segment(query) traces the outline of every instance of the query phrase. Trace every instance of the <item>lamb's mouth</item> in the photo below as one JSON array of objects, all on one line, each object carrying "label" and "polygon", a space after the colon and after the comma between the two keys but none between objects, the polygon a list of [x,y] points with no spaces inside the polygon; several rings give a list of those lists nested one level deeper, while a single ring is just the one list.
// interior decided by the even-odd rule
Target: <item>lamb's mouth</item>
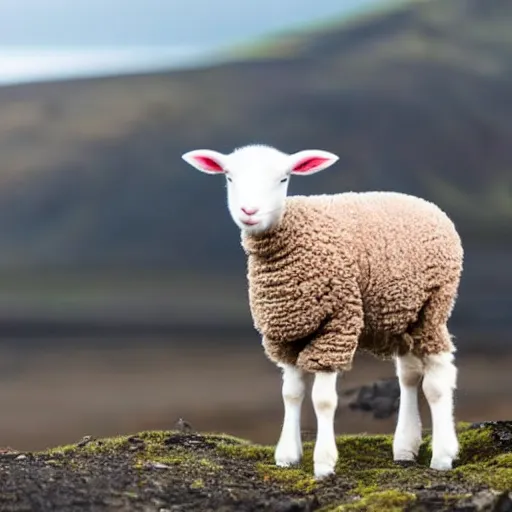
[{"label": "lamb's mouth", "polygon": [[241,223],[247,226],[254,226],[260,223],[261,222],[257,220],[245,219],[246,220],[241,219]]}]

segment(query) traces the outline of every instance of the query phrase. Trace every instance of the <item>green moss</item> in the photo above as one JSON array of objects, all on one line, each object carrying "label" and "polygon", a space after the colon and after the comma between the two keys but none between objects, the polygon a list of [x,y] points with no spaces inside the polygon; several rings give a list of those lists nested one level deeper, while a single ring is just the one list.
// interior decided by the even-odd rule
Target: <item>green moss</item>
[{"label": "green moss", "polygon": [[505,468],[493,466],[491,463],[480,463],[478,464],[471,464],[457,468],[453,471],[457,474],[461,476],[467,481],[474,484],[484,484],[497,491],[506,491],[512,489],[512,468],[505,467]]},{"label": "green moss", "polygon": [[79,453],[82,454],[97,454],[114,452],[120,450],[128,445],[128,436],[114,436],[114,437],[98,439],[99,440],[93,440],[81,446],[77,444],[73,444],[61,446],[36,453],[38,455],[67,455]]},{"label": "green moss", "polygon": [[503,468],[508,468],[512,469],[512,452],[510,453],[506,453],[498,455],[493,459],[496,464]]},{"label": "green moss", "polygon": [[[429,468],[431,456],[431,434],[425,431],[417,463],[404,467],[393,462],[392,435],[344,435],[336,437],[339,455],[334,480],[315,481],[313,470],[314,441],[304,442],[304,455],[300,465],[292,468],[278,468],[273,460],[275,447],[255,444],[232,436],[215,434],[184,436],[176,432],[144,432],[136,436],[139,440],[123,436],[89,442],[85,446],[69,445],[43,452],[48,465],[67,464],[73,471],[95,454],[117,451],[127,453],[133,458],[134,467],[139,468],[142,483],[148,465],[158,463],[167,465],[161,471],[177,471],[190,488],[199,489],[215,475],[215,480],[235,461],[254,475],[263,485],[276,486],[286,492],[303,496],[313,494],[323,497],[323,511],[402,510],[414,500],[413,492],[419,485],[426,489],[435,485],[445,485],[457,492],[443,496],[448,507],[467,497],[464,493],[474,488],[489,487],[498,491],[512,489],[512,453],[504,452],[496,441],[492,425],[476,428],[468,424],[458,424],[460,454],[453,471],[439,472]],[[334,485],[342,489],[337,502],[333,503],[333,493],[328,491]],[[169,439],[173,436],[182,436],[184,439]]]},{"label": "green moss", "polygon": [[498,491],[504,491],[512,489],[512,453],[506,453],[497,455],[488,459],[463,465],[455,468],[454,473],[461,476],[466,480],[474,484],[484,484]]},{"label": "green moss", "polygon": [[370,493],[355,502],[338,506],[331,510],[338,512],[352,511],[371,512],[400,512],[417,499],[414,494],[395,489],[391,489],[383,491]]},{"label": "green moss", "polygon": [[486,483],[492,488],[498,491],[510,491],[512,488],[512,468],[492,468],[490,472],[485,474],[483,480]]},{"label": "green moss", "polygon": [[150,444],[152,445],[147,445],[145,449],[135,454],[135,458],[134,467],[143,468],[153,464],[161,464],[173,467],[179,466],[181,470],[187,470],[197,463],[197,457],[194,453],[180,447],[170,449],[164,446],[166,445]]},{"label": "green moss", "polygon": [[64,445],[60,446],[48,449],[42,452],[36,452],[36,455],[47,455],[51,456],[56,455],[64,455],[69,454],[76,451],[77,449],[77,445]]},{"label": "green moss", "polygon": [[401,467],[394,463],[392,453],[392,436],[384,435],[375,435],[371,436],[361,435],[344,435],[337,438],[339,456],[336,468],[336,474],[342,474],[347,479],[352,481],[354,489],[351,494],[360,495],[370,494],[391,483],[394,485],[401,484],[405,485],[416,480],[425,482],[424,467]]},{"label": "green moss", "polygon": [[468,482],[477,485],[486,485],[497,491],[504,491],[512,489],[512,453],[500,453],[500,450],[493,438],[492,427],[478,428],[468,428],[459,431],[460,454],[457,465],[452,474],[461,477]]},{"label": "green moss", "polygon": [[466,493],[464,494],[446,494],[444,495],[444,499],[447,504],[455,503],[459,501],[467,499],[472,497],[474,495],[471,493]]},{"label": "green moss", "polygon": [[199,489],[204,488],[204,481],[200,478],[195,480],[194,480],[190,486],[191,489]]},{"label": "green moss", "polygon": [[456,427],[459,432],[464,431],[468,429],[472,426],[472,423],[470,422],[461,421],[457,423]]},{"label": "green moss", "polygon": [[54,459],[48,459],[50,460],[46,460],[46,464],[57,467],[60,467],[64,465],[63,461],[58,460]]},{"label": "green moss", "polygon": [[177,433],[174,431],[143,431],[136,436],[144,441],[148,444],[154,444],[163,445],[166,439],[170,436]]},{"label": "green moss", "polygon": [[90,442],[88,443],[81,449],[83,453],[93,454],[104,453],[112,453],[118,451],[120,451],[128,446],[128,436],[118,436]]},{"label": "green moss", "polygon": [[274,452],[274,447],[260,445],[247,443],[231,444],[219,442],[216,447],[218,452],[223,455],[240,459],[252,461],[266,461],[270,462],[272,460]]},{"label": "green moss", "polygon": [[391,436],[383,435],[375,435],[371,436],[359,435],[346,435],[337,437],[337,444],[339,453],[339,457],[337,467],[337,471],[350,472],[367,469],[382,468],[391,468],[395,467],[392,458],[392,440]]},{"label": "green moss", "polygon": [[458,465],[462,465],[484,460],[489,457],[495,455],[498,451],[496,444],[493,440],[491,428],[475,429],[468,428],[463,430],[459,430],[458,436],[460,448],[460,454],[458,460]]},{"label": "green moss", "polygon": [[379,490],[379,486],[375,484],[371,485],[366,485],[361,482],[355,487],[354,492],[358,495],[365,496],[372,493],[376,492]]},{"label": "green moss", "polygon": [[[200,474],[211,474],[222,470],[222,465],[202,455],[196,453],[188,447],[167,445],[166,441],[173,435],[181,435],[181,433],[173,431],[144,431],[133,437],[127,435],[93,440],[81,446],[77,444],[60,446],[36,454],[47,458],[47,463],[54,466],[67,464],[70,468],[75,469],[84,463],[89,457],[101,454],[120,453],[133,450],[133,467],[142,471],[153,464],[161,464],[173,467],[179,466],[186,476],[192,476]],[[207,442],[211,442],[213,446],[244,446],[248,442],[232,436],[220,434],[207,434],[200,437]]]},{"label": "green moss", "polygon": [[[187,446],[165,444],[171,436],[179,434],[175,432],[166,432],[150,431],[141,433],[137,437],[144,442],[143,449],[136,451],[134,455],[134,468],[144,470],[156,464],[160,464],[174,468],[178,467],[185,480],[192,480],[197,483],[202,476],[215,474],[223,469],[222,465],[204,455],[204,446],[197,452]],[[212,450],[221,445],[232,443],[244,443],[244,441],[234,437],[225,435],[209,434],[200,436],[201,442],[212,443]]]},{"label": "green moss", "polygon": [[378,468],[374,469],[364,469],[351,474],[349,473],[353,483],[354,489],[351,494],[360,494],[364,495],[389,486],[409,486],[419,484],[429,486],[431,482],[431,477],[423,468],[417,467],[407,467],[403,468],[397,467],[396,468],[382,469]]},{"label": "green moss", "polygon": [[223,469],[223,466],[213,461],[206,458],[200,458],[194,454],[182,449],[175,449],[165,454],[157,454],[145,451],[136,455],[134,467],[138,469],[142,469],[152,464],[163,464],[169,466],[179,466],[183,469],[193,469],[202,473],[213,474]]},{"label": "green moss", "polygon": [[224,467],[208,459],[204,458],[203,458],[198,461],[198,462],[202,467],[203,468],[212,472],[220,471]]},{"label": "green moss", "polygon": [[205,439],[215,442],[215,443],[224,442],[232,444],[244,445],[251,444],[249,440],[230,435],[221,433],[206,433],[204,434]]},{"label": "green moss", "polygon": [[299,468],[282,468],[273,464],[265,463],[257,463],[256,466],[257,471],[260,478],[267,482],[276,483],[282,488],[290,492],[309,493],[316,489],[318,483],[313,477],[310,472],[307,472]]},{"label": "green moss", "polygon": [[[392,435],[343,435],[337,437],[339,456],[335,474],[341,475],[353,484],[353,489],[348,494],[358,499],[351,507],[366,506],[378,507],[382,500],[397,496],[396,486],[409,490],[419,484],[427,488],[434,484],[456,482],[461,476],[474,484],[487,485],[497,490],[512,488],[512,454],[498,454],[498,449],[493,440],[491,428],[470,428],[470,423],[460,423],[457,428],[461,448],[456,470],[440,473],[429,468],[431,456],[431,433],[425,432],[416,465],[402,467],[392,460]],[[219,444],[216,448],[226,456],[255,461],[258,475],[266,481],[277,483],[282,487],[292,492],[308,493],[318,488],[319,483],[312,477],[313,471],[312,453],[314,448],[314,441],[304,443],[304,458],[298,468],[279,468],[274,465],[273,458],[274,447],[254,445],[246,443],[233,445]],[[454,501],[461,499],[460,495],[454,496],[447,495],[446,499]],[[400,500],[408,500],[412,495],[401,493]],[[403,506],[398,502],[397,507]]]},{"label": "green moss", "polygon": [[[429,468],[431,456],[431,434],[425,432],[417,463],[411,466],[401,467],[393,462],[392,453],[392,436],[383,435],[369,436],[359,435],[341,436],[337,438],[339,457],[335,473],[346,475],[353,483],[353,489],[347,494],[358,500],[352,503],[339,505],[335,510],[402,510],[415,495],[401,491],[398,497],[396,488],[411,490],[418,485],[427,488],[435,484],[447,484],[465,482],[469,485],[484,485],[499,491],[512,489],[512,453],[499,453],[499,448],[494,440],[491,427],[477,428],[470,428],[470,424],[464,423],[457,426],[460,448],[460,456],[453,471],[438,472]],[[447,494],[446,501],[456,502],[467,496]],[[396,503],[390,498],[397,498]]]}]

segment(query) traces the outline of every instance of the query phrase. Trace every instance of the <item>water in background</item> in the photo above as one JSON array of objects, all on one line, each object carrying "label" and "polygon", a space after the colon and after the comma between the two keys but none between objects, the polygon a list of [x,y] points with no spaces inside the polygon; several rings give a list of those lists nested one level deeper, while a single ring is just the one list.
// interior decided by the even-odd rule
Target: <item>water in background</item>
[{"label": "water in background", "polygon": [[103,47],[94,48],[86,47],[78,48],[56,47],[28,47],[0,48],[0,85],[8,85],[22,83],[97,77],[126,74],[151,72],[174,69],[181,69],[191,66],[196,66],[206,62],[211,62],[213,58],[212,49],[201,47]]}]

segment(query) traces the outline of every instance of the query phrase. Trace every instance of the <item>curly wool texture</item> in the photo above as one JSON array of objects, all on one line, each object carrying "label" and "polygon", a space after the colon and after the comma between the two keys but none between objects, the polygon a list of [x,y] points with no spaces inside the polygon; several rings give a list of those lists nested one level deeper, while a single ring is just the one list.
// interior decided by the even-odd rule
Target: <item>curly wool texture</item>
[{"label": "curly wool texture", "polygon": [[261,333],[266,355],[275,363],[295,364],[308,372],[350,370],[356,350],[363,350],[383,359],[411,352],[419,357],[455,350],[446,325],[456,300],[463,262],[463,251],[460,238],[451,220],[436,205],[416,197],[392,192],[368,192],[317,196],[288,196],[284,214],[278,228],[260,235],[243,235],[242,245],[248,257],[249,301],[255,328]]}]

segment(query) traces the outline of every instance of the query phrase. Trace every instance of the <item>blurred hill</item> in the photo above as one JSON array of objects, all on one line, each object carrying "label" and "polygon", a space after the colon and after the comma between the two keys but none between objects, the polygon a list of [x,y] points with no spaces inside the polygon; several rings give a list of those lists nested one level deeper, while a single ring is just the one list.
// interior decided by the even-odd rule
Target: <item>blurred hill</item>
[{"label": "blurred hill", "polygon": [[[409,192],[435,201],[456,220],[469,253],[468,270],[473,289],[485,294],[486,285],[511,288],[512,278],[507,262],[512,240],[512,120],[512,3],[508,0],[432,0],[408,3],[342,23],[321,26],[302,33],[290,33],[252,48],[241,48],[229,61],[206,68],[140,76],[16,86],[0,89],[0,271],[29,270],[117,270],[143,268],[199,277],[210,273],[221,279],[244,278],[244,261],[237,231],[226,211],[223,181],[192,170],[179,158],[183,152],[202,146],[228,152],[239,145],[255,142],[269,143],[289,152],[316,146],[340,154],[338,166],[312,177],[292,180],[291,193],[313,193],[379,189]],[[467,302],[467,317],[474,313]]]}]

